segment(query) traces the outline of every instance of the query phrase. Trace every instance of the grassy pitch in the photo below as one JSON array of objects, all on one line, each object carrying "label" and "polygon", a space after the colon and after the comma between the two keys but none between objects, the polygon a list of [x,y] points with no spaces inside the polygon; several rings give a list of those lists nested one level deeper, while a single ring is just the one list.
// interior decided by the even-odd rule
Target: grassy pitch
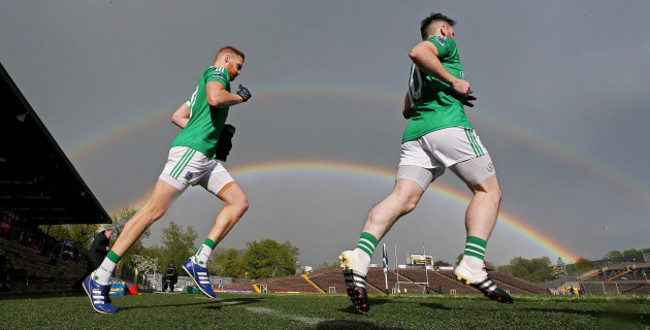
[{"label": "grassy pitch", "polygon": [[1,329],[65,329],[98,328],[141,329],[206,329],[284,329],[327,328],[443,329],[650,329],[650,295],[586,296],[548,296],[530,295],[514,296],[516,302],[512,305],[500,304],[478,295],[400,295],[384,296],[374,295],[370,296],[371,310],[367,313],[358,312],[343,294],[318,295],[217,293],[217,299],[209,299],[197,294],[146,294],[138,296],[113,297],[113,304],[121,310],[118,314],[104,315],[93,312],[87,296],[79,294],[0,295]]}]

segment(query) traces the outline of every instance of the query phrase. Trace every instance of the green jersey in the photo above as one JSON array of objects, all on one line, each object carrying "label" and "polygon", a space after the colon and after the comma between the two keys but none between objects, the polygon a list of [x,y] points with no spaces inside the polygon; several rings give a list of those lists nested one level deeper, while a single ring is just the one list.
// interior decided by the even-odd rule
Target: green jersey
[{"label": "green jersey", "polygon": [[229,108],[211,108],[207,101],[206,92],[206,86],[208,82],[216,81],[224,85],[226,90],[230,93],[230,78],[228,72],[222,67],[209,67],[203,74],[199,80],[196,90],[188,101],[190,105],[190,118],[188,123],[172,143],[170,147],[183,146],[190,147],[202,153],[209,158],[215,158],[215,149],[222,129],[228,115]]},{"label": "green jersey", "polygon": [[[411,69],[408,94],[411,105],[415,113],[410,119],[403,136],[402,142],[415,139],[434,131],[446,128],[458,126],[472,128],[471,124],[466,116],[462,102],[452,96],[452,86],[434,77],[421,72],[416,65],[412,64]],[[438,57],[445,69],[457,78],[464,79],[463,70],[454,40],[439,36],[435,36],[427,40],[437,47],[439,53]]]}]

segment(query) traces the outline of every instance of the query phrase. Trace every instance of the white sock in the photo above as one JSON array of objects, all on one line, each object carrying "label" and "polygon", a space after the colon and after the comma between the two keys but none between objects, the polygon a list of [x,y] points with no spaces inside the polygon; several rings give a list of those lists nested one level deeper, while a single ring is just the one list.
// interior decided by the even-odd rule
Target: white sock
[{"label": "white sock", "polygon": [[469,267],[476,270],[476,269],[481,270],[485,267],[484,262],[485,261],[481,259],[473,256],[464,255],[463,258]]},{"label": "white sock", "polygon": [[113,262],[109,258],[105,258],[99,268],[94,271],[91,278],[101,285],[108,285],[113,272],[115,268],[117,263]]},{"label": "white sock", "polygon": [[365,275],[366,275],[368,270],[371,259],[369,255],[364,251],[358,248],[355,248],[354,252],[356,253],[358,262],[355,266],[355,270],[361,272]]},{"label": "white sock", "polygon": [[207,267],[207,263],[210,256],[213,250],[208,245],[204,244],[203,243],[198,252],[193,256],[194,260],[193,261],[197,264],[203,267]]}]

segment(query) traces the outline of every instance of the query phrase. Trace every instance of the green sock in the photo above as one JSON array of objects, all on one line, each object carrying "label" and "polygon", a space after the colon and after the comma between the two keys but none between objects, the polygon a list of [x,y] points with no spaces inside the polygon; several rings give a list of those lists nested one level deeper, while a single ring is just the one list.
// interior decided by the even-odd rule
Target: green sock
[{"label": "green sock", "polygon": [[465,248],[464,253],[465,256],[469,256],[479,258],[480,260],[484,260],[486,251],[487,241],[477,237],[471,236],[467,236]]},{"label": "green sock", "polygon": [[357,245],[356,248],[359,249],[364,252],[371,258],[379,241],[376,237],[371,234],[367,232],[363,232],[361,235]]}]

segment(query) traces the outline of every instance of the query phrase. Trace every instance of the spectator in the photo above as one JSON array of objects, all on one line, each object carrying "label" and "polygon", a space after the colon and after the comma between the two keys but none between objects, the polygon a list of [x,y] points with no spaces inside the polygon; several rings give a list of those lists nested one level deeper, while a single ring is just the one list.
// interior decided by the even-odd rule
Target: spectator
[{"label": "spectator", "polygon": [[0,237],[1,237],[8,240],[9,238],[9,233],[11,229],[12,220],[8,218],[6,219],[4,219],[0,225]]},{"label": "spectator", "polygon": [[100,266],[103,260],[106,256],[108,254],[110,238],[113,233],[113,229],[109,228],[100,232],[95,238],[91,246],[88,251],[87,256],[87,270],[86,274],[89,274]]},{"label": "spectator", "polygon": [[15,268],[14,267],[10,260],[3,250],[0,250],[0,292],[9,291],[12,289],[9,283],[9,273],[7,265],[11,265],[11,268]]}]

